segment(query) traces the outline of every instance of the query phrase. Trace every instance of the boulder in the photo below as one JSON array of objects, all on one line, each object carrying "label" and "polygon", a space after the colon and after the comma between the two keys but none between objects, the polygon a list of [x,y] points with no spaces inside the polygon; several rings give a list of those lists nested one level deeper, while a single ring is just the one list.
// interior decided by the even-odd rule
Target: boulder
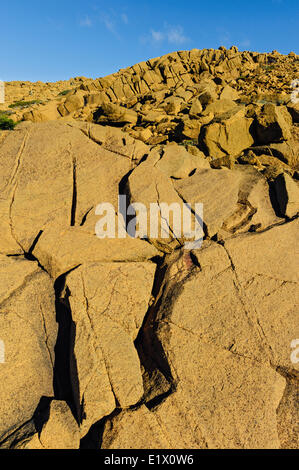
[{"label": "boulder", "polygon": [[126,234],[124,226],[120,233],[122,236],[118,237],[117,232],[114,238],[103,238],[101,239],[96,236],[96,224],[102,217],[92,215],[91,222],[87,223],[87,227],[59,227],[59,224],[48,225],[46,229],[41,235],[33,250],[33,254],[47,271],[54,280],[82,264],[88,262],[110,262],[114,261],[121,262],[134,262],[145,261],[160,255],[159,251],[155,247],[143,240],[136,238],[132,238],[127,235],[123,238]]},{"label": "boulder", "polygon": [[289,218],[295,217],[299,212],[299,184],[294,180],[286,173],[282,173],[278,175],[274,182],[275,191],[280,211],[281,214]]},{"label": "boulder", "polygon": [[109,99],[106,94],[102,93],[95,92],[88,94],[86,97],[86,104],[93,107],[100,106],[104,104],[105,103],[109,103]]},{"label": "boulder", "polygon": [[85,101],[84,99],[85,93],[83,90],[77,90],[72,94],[68,94],[64,104],[59,106],[58,109],[62,116],[64,116],[80,109],[84,107]]},{"label": "boulder", "polygon": [[218,122],[216,121],[204,127],[200,137],[200,143],[205,149],[207,154],[213,156],[214,158],[221,157],[226,155],[237,156],[245,149],[251,146],[254,142],[253,138],[250,132],[250,130],[253,120],[245,117],[244,109],[239,111],[236,108],[236,112],[221,115]]},{"label": "boulder", "polygon": [[211,237],[215,235],[221,227],[223,223],[235,210],[238,199],[239,185],[240,177],[238,173],[225,169],[216,170],[208,169],[198,170],[193,176],[175,182],[174,185],[177,192],[188,204],[203,203],[203,219],[206,229],[207,234]]},{"label": "boulder", "polygon": [[223,167],[230,168],[228,169],[233,169],[235,164],[235,158],[229,155],[224,156],[219,158],[210,159],[210,163],[211,167],[215,169],[219,169]]},{"label": "boulder", "polygon": [[[152,154],[150,158],[137,167],[129,176],[127,188],[130,198],[130,202],[134,208],[133,218],[127,232],[133,231],[132,235],[148,239],[157,249],[166,253],[170,253],[175,249],[183,245],[188,241],[195,241],[203,236],[200,224],[193,225],[196,220],[188,205],[184,203],[175,188],[175,186],[165,172],[156,167],[160,157],[156,154]],[[137,216],[137,227],[135,228],[136,221],[134,216]],[[189,231],[189,221],[191,226]]]},{"label": "boulder", "polygon": [[160,122],[165,119],[166,119],[166,121],[170,119],[166,117],[168,116],[161,111],[153,110],[150,111],[146,112],[142,115],[142,121],[145,123],[156,124]]},{"label": "boulder", "polygon": [[198,98],[194,98],[194,99],[192,102],[192,104],[189,113],[190,118],[192,118],[196,119],[202,112],[203,108],[201,103]]},{"label": "boulder", "polygon": [[184,119],[179,127],[181,127],[181,132],[180,132],[182,139],[192,140],[196,142],[198,140],[200,132],[202,125],[200,119]]},{"label": "boulder", "polygon": [[217,95],[215,82],[211,80],[202,80],[197,88],[198,96],[198,98],[200,102],[203,106],[205,106],[214,101],[218,98],[218,95]]},{"label": "boulder", "polygon": [[26,112],[23,114],[23,118],[25,121],[40,122],[53,121],[57,120],[60,116],[60,115],[57,108],[57,103],[58,102],[54,101],[39,107],[38,109]]},{"label": "boulder", "polygon": [[172,115],[178,115],[181,110],[183,102],[184,103],[183,99],[175,96],[174,96],[167,98],[160,106],[167,114]]},{"label": "boulder", "polygon": [[110,103],[103,103],[100,108],[102,113],[99,116],[97,120],[98,123],[105,123],[111,125],[123,125],[127,123],[132,125],[136,125],[138,117],[137,113],[134,110],[123,107],[116,104]]},{"label": "boulder", "polygon": [[237,111],[242,109],[241,107],[236,104],[233,100],[226,98],[221,98],[221,99],[214,101],[214,102],[207,105],[203,113],[202,112],[203,116],[208,116],[209,114],[213,114],[215,118],[219,117],[223,114],[228,113],[233,111],[236,113]]},{"label": "boulder", "polygon": [[194,171],[198,168],[211,168],[203,153],[199,153],[199,155],[195,156],[190,153],[186,150],[184,146],[174,143],[170,143],[163,148],[162,152],[163,152],[162,156],[155,166],[157,168],[163,172],[168,176],[177,179],[186,178]]},{"label": "boulder", "polygon": [[285,140],[291,139],[291,133],[292,119],[290,114],[285,106],[276,106],[273,104],[265,104],[263,107],[262,112],[258,115],[256,128],[258,143],[261,144],[268,144],[272,142],[279,142]]},{"label": "boulder", "polygon": [[[158,155],[153,155],[152,157],[138,166],[131,174],[128,179],[127,189],[130,197],[130,203],[136,204],[135,212],[139,218],[143,223],[138,226],[136,232],[134,227],[134,235],[142,238],[146,238],[156,247],[160,250],[170,254],[174,249],[184,244],[184,218],[185,210],[192,219],[190,212],[178,194],[172,182],[165,172],[157,168]],[[188,178],[181,181],[190,180]]]},{"label": "boulder", "polygon": [[271,203],[269,186],[264,176],[257,170],[251,167],[242,167],[237,169],[241,177],[239,187],[238,202],[236,209],[231,216],[226,219],[223,225],[223,229],[231,233],[236,233],[245,232],[251,230],[258,231],[263,230],[276,224],[281,223],[281,219],[277,217]]},{"label": "boulder", "polygon": [[126,132],[118,128],[107,126],[103,126],[90,124],[83,127],[84,132],[95,142],[100,145],[105,149],[120,156],[126,157],[135,164],[139,163],[141,159],[145,157],[149,152],[149,147],[143,143],[133,138]]},{"label": "boulder", "polygon": [[233,88],[228,85],[226,85],[222,90],[220,97],[221,100],[225,99],[232,100],[238,100],[240,96],[239,92]]}]

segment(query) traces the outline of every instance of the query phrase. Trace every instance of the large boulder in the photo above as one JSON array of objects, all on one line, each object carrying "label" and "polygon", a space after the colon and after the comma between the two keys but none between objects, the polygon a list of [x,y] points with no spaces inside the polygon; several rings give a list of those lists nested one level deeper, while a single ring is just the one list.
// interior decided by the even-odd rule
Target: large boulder
[{"label": "large boulder", "polygon": [[84,107],[85,101],[84,97],[86,93],[82,90],[77,90],[73,93],[68,94],[66,99],[64,103],[58,106],[58,110],[61,115],[64,116],[80,109]]},{"label": "large boulder", "polygon": [[202,124],[201,119],[189,119],[185,117],[182,121],[178,127],[180,137],[181,136],[182,140],[194,140],[196,143],[199,137]]},{"label": "large boulder", "polygon": [[40,236],[37,243],[32,251],[32,253],[39,261],[54,280],[73,269],[84,263],[93,262],[140,262],[148,260],[160,255],[161,253],[152,245],[143,240],[129,237],[123,224],[119,232],[120,238],[116,232],[115,237],[110,238],[109,234],[104,238],[100,238],[95,235],[96,223],[102,220],[102,217],[91,214],[90,221],[86,221],[87,227],[73,227],[65,228],[55,224],[49,225]]},{"label": "large boulder", "polygon": [[285,106],[276,106],[270,103],[264,105],[261,113],[258,115],[256,129],[258,141],[261,144],[268,144],[272,142],[279,142],[283,140],[287,140],[291,138],[291,134],[292,118]]},{"label": "large boulder", "polygon": [[159,106],[168,114],[171,115],[178,115],[181,110],[182,106],[184,102],[183,99],[178,97],[173,96],[168,98]]},{"label": "large boulder", "polygon": [[214,170],[210,169],[200,169],[192,176],[181,180],[175,181],[174,185],[178,193],[188,204],[193,205],[196,203],[203,203],[203,221],[206,229],[206,233],[211,237],[215,235],[221,227],[224,221],[235,211],[238,200],[239,184],[240,175],[236,172],[231,171],[227,169]]},{"label": "large boulder", "polygon": [[237,204],[234,213],[226,219],[223,225],[223,229],[231,233],[236,233],[250,231],[257,231],[264,230],[282,221],[276,215],[270,199],[270,189],[266,179],[259,171],[249,165],[236,169],[241,176]]},{"label": "large boulder", "polygon": [[97,120],[98,123],[105,123],[111,125],[123,125],[127,123],[134,125],[137,123],[138,114],[135,111],[116,104],[110,103],[103,103],[101,106],[101,113]]},{"label": "large boulder", "polygon": [[253,120],[249,118],[245,117],[245,109],[238,110],[238,106],[233,111],[223,114],[210,124],[204,127],[200,137],[200,144],[204,147],[207,154],[213,157],[221,157],[225,155],[237,156],[245,149],[251,146],[254,142],[253,138],[250,131]]},{"label": "large boulder", "polygon": [[171,180],[166,174],[167,170],[161,161],[162,168],[160,170],[157,166],[160,161],[158,155],[154,154],[149,159],[139,165],[130,175],[128,179],[127,188],[131,203],[135,209],[136,216],[144,223],[138,225],[136,230],[133,229],[132,235],[142,238],[146,238],[155,246],[159,249],[167,253],[178,247],[184,243],[183,217],[184,211],[184,203],[175,189]]},{"label": "large boulder", "polygon": [[34,109],[23,114],[23,118],[25,121],[40,122],[52,121],[57,120],[60,116],[60,115],[57,108],[57,102],[53,101],[38,107],[38,109]]},{"label": "large boulder", "polygon": [[203,116],[208,116],[211,112],[217,118],[223,114],[228,113],[233,111],[235,112],[239,110],[242,110],[242,108],[236,104],[233,100],[226,98],[222,98],[220,99],[215,101],[207,105],[203,113],[202,112]]},{"label": "large boulder", "polygon": [[210,168],[209,162],[205,158],[204,154],[198,150],[198,155],[193,155],[187,151],[185,147],[174,142],[165,146],[162,151],[162,156],[157,162],[154,166],[163,172],[168,176],[177,179],[185,178],[187,177],[198,168]]},{"label": "large boulder", "polygon": [[198,94],[198,98],[200,102],[203,106],[205,106],[214,101],[218,98],[218,95],[217,95],[215,82],[212,80],[202,80],[197,88]]},{"label": "large boulder", "polygon": [[235,89],[228,85],[225,85],[221,92],[220,97],[220,99],[235,100],[239,99],[240,97],[240,93]]},{"label": "large boulder", "polygon": [[192,104],[189,113],[190,118],[194,118],[194,119],[198,118],[198,117],[202,112],[203,108],[201,103],[198,98],[194,98],[192,102]]}]

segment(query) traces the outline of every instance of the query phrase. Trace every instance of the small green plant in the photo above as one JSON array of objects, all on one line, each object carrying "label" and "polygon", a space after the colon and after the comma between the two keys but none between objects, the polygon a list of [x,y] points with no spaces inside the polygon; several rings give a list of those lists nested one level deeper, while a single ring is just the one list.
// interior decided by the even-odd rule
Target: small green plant
[{"label": "small green plant", "polygon": [[34,104],[40,104],[43,102],[40,100],[32,100],[30,101],[17,101],[8,106],[10,107],[8,108],[15,108],[17,107],[24,108]]},{"label": "small green plant", "polygon": [[190,139],[186,139],[179,142],[179,145],[184,146],[188,151],[188,147],[193,146],[197,146],[198,142],[195,140]]},{"label": "small green plant", "polygon": [[15,122],[11,119],[7,117],[8,116],[4,114],[0,114],[0,129],[3,130],[13,130],[17,123]]},{"label": "small green plant", "polygon": [[64,90],[60,92],[58,96],[64,96],[71,92],[73,90],[68,89],[66,90]]},{"label": "small green plant", "polygon": [[275,65],[266,64],[261,66],[263,67],[262,68],[266,71],[270,71],[275,69]]}]

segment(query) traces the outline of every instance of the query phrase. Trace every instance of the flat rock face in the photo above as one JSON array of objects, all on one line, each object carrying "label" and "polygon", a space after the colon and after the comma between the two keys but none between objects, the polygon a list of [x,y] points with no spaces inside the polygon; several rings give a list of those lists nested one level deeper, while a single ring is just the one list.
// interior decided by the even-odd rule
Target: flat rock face
[{"label": "flat rock face", "polygon": [[298,72],[298,56],[241,52],[235,49],[181,51],[142,63],[95,81],[82,77],[54,84],[6,83],[8,101],[0,107],[1,122],[10,118],[21,122],[12,131],[13,123],[0,132],[0,448],[36,449],[83,448],[126,449],[232,449],[298,448],[298,381],[299,375],[298,266],[298,105],[291,100],[290,84]]},{"label": "flat rock face", "polygon": [[[118,198],[118,185],[121,179],[129,172],[132,167],[131,159],[127,156],[104,149],[90,139],[78,128],[59,123],[48,123],[28,126],[16,132],[17,144],[16,148],[14,134],[8,135],[0,151],[0,165],[5,169],[1,175],[1,182],[3,204],[4,236],[1,242],[1,249],[3,253],[9,252],[10,248],[17,245],[16,251],[24,250],[28,252],[39,232],[44,230],[46,226],[54,221],[62,222],[65,226],[82,225],[82,220],[87,212],[94,210],[98,203],[107,202],[117,208]],[[9,222],[11,233],[9,237],[9,228],[5,222],[5,215]],[[5,242],[8,237],[9,243]]]},{"label": "flat rock face", "polygon": [[117,407],[126,408],[137,403],[143,395],[143,385],[139,359],[134,343],[146,313],[153,285],[155,266],[151,263],[139,263],[97,263],[85,265],[69,274],[66,281],[69,292],[69,300],[71,309],[74,314],[74,362],[73,367],[77,372],[79,391],[75,390],[77,385],[74,379],[73,388],[74,394],[78,393],[78,413],[82,420],[81,431],[84,436],[93,424],[112,412]]},{"label": "flat rock face", "polygon": [[50,449],[48,450],[61,449],[79,449],[80,443],[80,433],[75,419],[71,411],[66,402],[57,400],[52,400],[50,404],[48,421],[43,426],[40,432],[33,435],[28,442],[25,442],[19,446],[19,448],[35,450]]},{"label": "flat rock face", "polygon": [[175,183],[175,187],[179,195],[186,201],[191,204],[198,202],[202,202],[204,207],[204,213],[203,220],[206,225],[208,233],[211,237],[216,234],[224,222],[233,212],[236,206],[238,199],[238,182],[239,176],[226,169],[215,170],[209,169],[197,171],[192,177]]},{"label": "flat rock face", "polygon": [[171,449],[170,444],[154,414],[149,411],[146,406],[142,405],[136,410],[132,411],[122,412],[112,421],[107,421],[104,434],[102,446],[103,449]]},{"label": "flat rock face", "polygon": [[[170,267],[165,279],[165,288],[154,326],[155,333],[163,349],[175,391],[159,405],[150,408],[153,426],[157,420],[171,448],[192,446],[202,448],[276,448],[280,445],[276,411],[284,393],[286,381],[278,372],[280,368],[291,373],[293,369],[289,356],[291,339],[299,334],[298,325],[294,305],[298,296],[298,282],[281,270],[280,279],[268,271],[274,259],[286,258],[284,262],[295,276],[293,253],[283,250],[283,244],[292,240],[298,230],[297,221],[288,225],[274,228],[264,233],[235,238],[221,246],[215,243],[206,246],[196,254],[200,267],[190,268],[183,258]],[[104,440],[112,448],[121,442],[125,445],[124,417],[117,416],[105,429]],[[133,427],[138,418],[137,412],[135,419],[132,414],[127,418]],[[148,426],[145,421],[142,428],[146,437]],[[261,246],[272,246],[268,254]],[[281,241],[275,245],[270,241],[275,239]]]},{"label": "flat rock face", "polygon": [[53,370],[55,358],[54,351],[57,335],[57,326],[55,316],[55,295],[52,282],[47,274],[41,271],[35,263],[20,259],[16,259],[0,256],[1,283],[0,310],[0,331],[2,351],[0,369],[1,388],[0,393],[0,441],[2,441],[11,433],[32,417],[39,403],[42,396],[53,396]]}]

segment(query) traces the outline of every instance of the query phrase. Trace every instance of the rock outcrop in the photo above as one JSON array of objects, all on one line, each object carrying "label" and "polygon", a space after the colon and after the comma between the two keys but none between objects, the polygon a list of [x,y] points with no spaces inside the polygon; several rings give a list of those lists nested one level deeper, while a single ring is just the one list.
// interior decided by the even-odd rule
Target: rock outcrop
[{"label": "rock outcrop", "polygon": [[20,121],[13,131],[0,130],[0,275],[0,449],[71,449],[86,448],[119,449],[259,449],[298,448],[298,310],[298,272],[299,154],[298,105],[292,101],[290,84],[298,75],[298,56],[242,52],[232,49],[182,51],[145,62],[96,80],[81,77],[54,84],[7,82],[7,102],[0,106],[0,113]]}]

